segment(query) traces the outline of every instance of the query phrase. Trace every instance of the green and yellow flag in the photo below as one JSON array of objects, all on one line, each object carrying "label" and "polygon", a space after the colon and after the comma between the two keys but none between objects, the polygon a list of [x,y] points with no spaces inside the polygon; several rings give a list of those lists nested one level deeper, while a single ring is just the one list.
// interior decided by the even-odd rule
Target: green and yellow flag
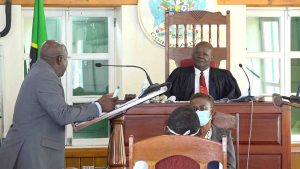
[{"label": "green and yellow flag", "polygon": [[32,42],[30,52],[30,56],[31,60],[30,65],[31,68],[32,64],[36,62],[40,57],[40,52],[41,46],[47,39],[47,34],[45,18],[44,11],[44,1],[42,0],[35,0],[34,9],[33,23],[32,30]]}]

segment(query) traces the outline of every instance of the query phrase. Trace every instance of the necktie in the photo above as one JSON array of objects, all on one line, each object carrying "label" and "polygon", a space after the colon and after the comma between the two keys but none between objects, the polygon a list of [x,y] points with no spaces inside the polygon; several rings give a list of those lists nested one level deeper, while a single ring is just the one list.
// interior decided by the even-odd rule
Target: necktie
[{"label": "necktie", "polygon": [[207,95],[208,95],[208,92],[205,81],[205,77],[203,71],[201,71],[200,76],[200,81],[199,85],[200,83],[199,88],[199,93],[203,93]]}]

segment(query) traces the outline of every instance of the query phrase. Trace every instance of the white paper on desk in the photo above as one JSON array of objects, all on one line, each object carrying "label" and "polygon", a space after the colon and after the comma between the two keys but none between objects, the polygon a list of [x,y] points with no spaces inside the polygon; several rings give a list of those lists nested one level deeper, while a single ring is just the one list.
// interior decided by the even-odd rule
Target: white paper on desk
[{"label": "white paper on desk", "polygon": [[124,111],[126,110],[137,105],[142,103],[150,99],[163,93],[167,91],[167,87],[165,86],[163,87],[161,87],[160,90],[153,92],[144,97],[140,98],[136,98],[129,101],[123,104],[118,106],[118,108],[99,117],[93,119],[93,120],[79,123],[75,123],[73,124],[73,128],[76,132],[77,131],[97,122],[107,118],[110,119],[111,119],[126,112]]}]

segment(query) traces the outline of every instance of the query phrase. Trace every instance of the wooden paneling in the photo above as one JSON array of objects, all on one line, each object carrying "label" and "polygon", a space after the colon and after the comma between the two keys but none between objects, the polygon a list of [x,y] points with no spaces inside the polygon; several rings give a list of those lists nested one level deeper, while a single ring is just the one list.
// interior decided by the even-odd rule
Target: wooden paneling
[{"label": "wooden paneling", "polygon": [[[254,115],[253,118],[253,131],[257,131],[259,130],[261,132],[254,132],[252,135],[252,143],[263,144],[281,145],[281,116],[277,114],[272,115],[268,115],[260,114],[258,115]],[[247,115],[244,114],[240,115],[240,132],[245,134],[240,134],[240,144],[244,144],[248,143],[249,134],[250,122],[250,115]]]},{"label": "wooden paneling", "polygon": [[[250,152],[249,165],[249,169],[290,169],[291,150],[290,137],[290,117],[289,108],[285,106],[282,110],[274,108],[271,103],[255,103],[254,108],[253,129]],[[129,110],[126,115],[124,127],[125,131],[125,142],[128,142],[128,135],[139,132],[139,135],[135,135],[135,141],[145,138],[163,134],[166,120],[171,111],[177,107],[185,104],[143,104]],[[89,165],[93,165],[99,167],[105,167],[107,159],[107,148],[89,148],[81,149],[73,148],[71,149],[66,149],[66,158],[65,162],[67,167],[75,167],[80,168],[82,164]],[[240,114],[240,156],[240,168],[246,168],[248,144],[247,143],[247,136],[249,132],[249,123],[251,104],[245,103],[237,104],[217,104],[216,109],[225,113],[239,112]],[[292,169],[300,169],[300,145],[293,145],[292,152]],[[126,153],[128,153],[128,149],[126,149]]]},{"label": "wooden paneling", "polygon": [[80,158],[65,158],[65,167],[73,167],[80,168]]},{"label": "wooden paneling", "polygon": [[278,6],[276,5],[281,6],[300,6],[300,0],[272,0],[271,4],[272,2],[272,5]]},{"label": "wooden paneling", "polygon": [[[250,152],[250,165],[249,169],[290,169],[291,164],[290,160],[291,156],[291,148],[290,139],[291,135],[290,120],[290,108],[286,106],[282,109],[275,108],[272,103],[254,103],[253,125]],[[164,134],[165,127],[167,118],[172,111],[179,106],[185,105],[189,103],[179,103],[175,104],[143,104],[128,110],[125,116],[124,127],[124,134],[126,150],[128,155],[128,139],[129,135],[134,135],[136,141],[155,136]],[[238,112],[240,115],[240,162],[241,168],[245,168],[246,164],[246,157],[248,149],[248,142],[250,123],[251,107],[251,103],[232,103],[228,104],[216,104],[215,106],[216,110],[224,113],[233,114]]]},{"label": "wooden paneling", "polygon": [[85,166],[106,167],[107,163],[107,148],[67,148],[65,151],[65,167],[75,167],[79,169],[81,169],[83,165],[84,166]]},{"label": "wooden paneling", "polygon": [[[249,159],[249,168],[254,169],[264,169],[268,168],[273,169],[281,169],[282,164],[281,163],[281,155],[251,155]],[[242,169],[246,169],[247,159],[248,156],[246,155],[240,155],[240,162],[241,160],[240,167]]]},{"label": "wooden paneling", "polygon": [[[128,5],[132,5],[137,4],[137,0],[44,0],[45,7],[46,6],[67,7],[88,7],[107,6],[115,6]],[[12,3],[15,4],[20,4],[23,6],[33,6],[34,2],[34,0],[12,0]],[[5,0],[0,0],[0,4],[4,4]]]},{"label": "wooden paneling", "polygon": [[292,152],[291,159],[291,163],[292,165],[291,169],[299,169],[300,167],[300,152]]},{"label": "wooden paneling", "polygon": [[299,169],[300,167],[300,145],[299,143],[297,144],[292,144],[291,153],[291,169]]}]

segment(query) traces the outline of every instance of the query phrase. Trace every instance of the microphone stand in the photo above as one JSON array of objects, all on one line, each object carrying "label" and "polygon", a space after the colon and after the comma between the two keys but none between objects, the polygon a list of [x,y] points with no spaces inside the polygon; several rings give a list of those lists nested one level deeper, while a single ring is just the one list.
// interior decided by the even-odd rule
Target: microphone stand
[{"label": "microphone stand", "polygon": [[251,93],[250,82],[249,78],[242,65],[243,64],[239,64],[239,67],[242,68],[243,71],[247,78],[249,87],[248,88],[248,96],[246,96],[241,98],[242,101],[247,102],[254,101],[254,96],[251,96]]},{"label": "microphone stand", "polygon": [[141,95],[138,97],[140,98],[144,97],[153,92],[156,91],[161,90],[159,89],[163,86],[157,83],[153,84],[150,77],[144,68],[138,66],[130,65],[105,65],[100,63],[96,63],[95,66],[98,67],[108,66],[119,67],[131,67],[138,68],[142,70],[143,70],[146,75],[147,79],[149,83],[149,87],[145,89]]}]

